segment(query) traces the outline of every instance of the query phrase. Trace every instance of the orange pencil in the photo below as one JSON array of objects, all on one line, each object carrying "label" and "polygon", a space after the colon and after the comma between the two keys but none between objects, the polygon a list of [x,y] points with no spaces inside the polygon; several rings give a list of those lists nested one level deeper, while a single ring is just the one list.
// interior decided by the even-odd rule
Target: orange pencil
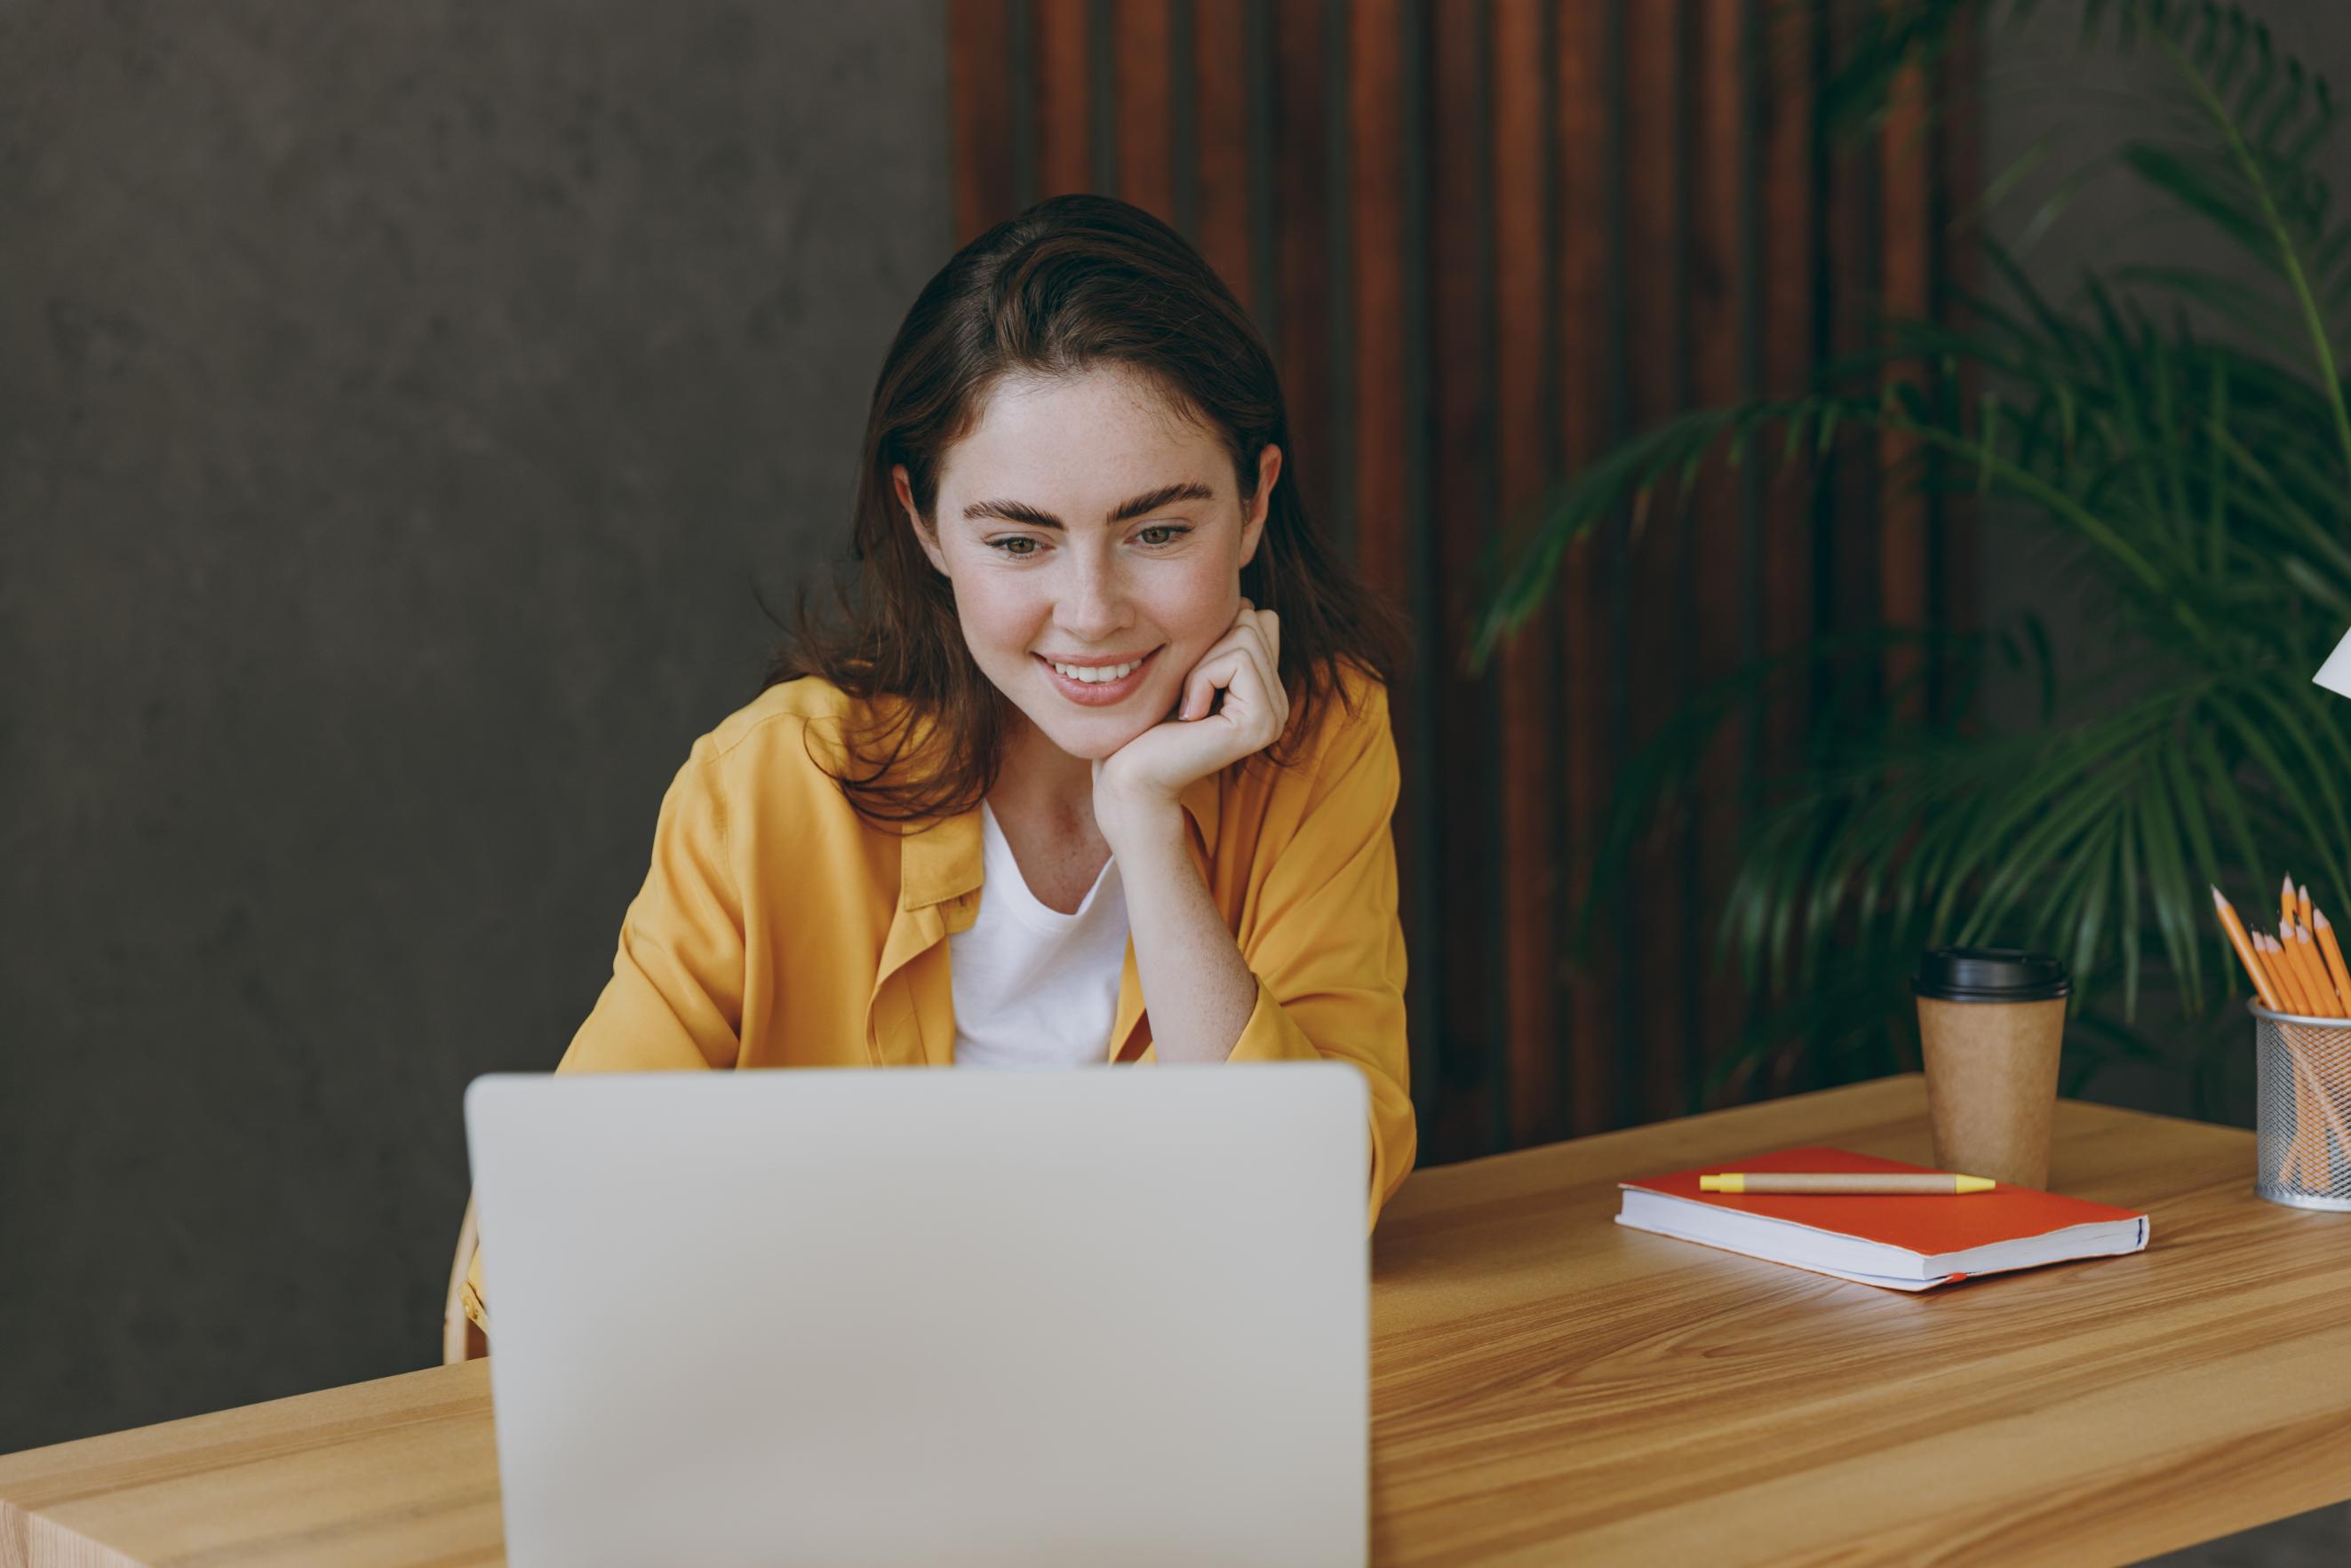
[{"label": "orange pencil", "polygon": [[2351,968],[2346,967],[2346,960],[2333,927],[2321,910],[2314,913],[2314,932],[2321,950],[2339,997],[2351,1003]]},{"label": "orange pencil", "polygon": [[[2273,1010],[2283,1010],[2284,992],[2271,968],[2261,932],[2249,933],[2249,941],[2253,950],[2255,969],[2259,978],[2257,988],[2262,992],[2262,1005],[2272,1007]],[[2267,998],[2273,996],[2279,1000],[2272,1004]]]},{"label": "orange pencil", "polygon": [[[2346,970],[2345,959],[2331,923],[2326,922],[2323,912],[2314,911],[2314,936],[2321,962],[2335,985],[2344,1017],[2351,1017],[2351,970]],[[2351,1106],[2351,1080],[2342,1073],[2343,1060],[2339,1053],[2331,1053],[2324,1065],[2314,1061],[2309,1064],[2314,1080],[2313,1088],[2335,1111]],[[2322,1171],[2325,1167],[2325,1151],[2323,1136],[2314,1144],[2314,1155]],[[2346,1153],[2351,1153],[2351,1144],[2345,1145]]]},{"label": "orange pencil", "polygon": [[2299,911],[2291,877],[2287,876],[2282,880],[2281,897],[2281,924],[2291,924],[2296,917]]},{"label": "orange pencil", "polygon": [[[2314,911],[2315,935],[2322,957],[2334,982],[2339,998],[2345,1004],[2346,1016],[2351,1016],[2351,967],[2347,965],[2332,924],[2327,922],[2323,911]],[[2336,1084],[2328,1084],[2329,1089],[2351,1092],[2351,1080]]]},{"label": "orange pencil", "polygon": [[[2283,1185],[2300,1187],[2311,1180],[2313,1138],[2317,1125],[2309,1113],[2314,1106],[2336,1131],[2338,1137],[2351,1136],[2335,1109],[2320,1091],[2309,1062],[2296,1042],[2294,1026],[2285,1024],[2283,1042],[2294,1068],[2290,1086],[2294,1131],[2283,1152],[2276,1179]],[[2256,946],[2263,953],[2270,974],[2291,998],[2287,1010],[2312,1016],[2325,1016],[2299,964],[2283,949],[2278,938],[2255,933]]]},{"label": "orange pencil", "polygon": [[2283,950],[2277,938],[2263,932],[2261,936],[2261,949],[2266,956],[2269,973],[2277,985],[2286,1005],[2284,1010],[2298,1014],[2307,1014],[2310,1010],[2309,998],[2304,995],[2298,971]]},{"label": "orange pencil", "polygon": [[2285,991],[2283,982],[2277,976],[2268,954],[2264,934],[2257,930],[2249,932],[2249,937],[2262,969],[2263,977],[2268,983],[2270,990],[2279,997],[2281,1005],[2278,1010],[2284,1010]]},{"label": "orange pencil", "polygon": [[2312,924],[2313,910],[2308,890],[2306,884],[2296,884],[2296,918],[2299,925],[2309,927]]},{"label": "orange pencil", "polygon": [[2211,890],[2216,909],[2230,939],[2264,1005],[2273,1010],[2280,1010],[2281,997],[2269,978],[2241,922],[2230,904],[2215,886]]},{"label": "orange pencil", "polygon": [[2294,965],[2313,1013],[2324,1017],[2336,1016],[2332,985],[2326,978],[2306,929],[2294,923],[2281,934],[2281,941],[2287,945],[2289,960]]},{"label": "orange pencil", "polygon": [[2277,960],[2270,951],[2270,940],[2264,931],[2253,930],[2250,935],[2257,955],[2262,962],[2264,972],[2280,998],[2280,1010],[2292,1012],[2298,1009],[2294,991],[2287,977],[2280,970]]},{"label": "orange pencil", "polygon": [[2316,1001],[2295,958],[2291,922],[2281,922],[2279,932],[2272,939],[2273,952],[2282,973],[2285,977],[2288,992],[2295,998],[2295,1011],[2306,1015],[2316,1014]]},{"label": "orange pencil", "polygon": [[2336,995],[2309,928],[2297,923],[2294,929],[2297,961],[2323,1014],[2331,1017],[2346,1017],[2342,1003]]},{"label": "orange pencil", "polygon": [[[2304,1169],[2303,1150],[2307,1124],[2298,1054],[2290,1040],[2285,1042],[2289,1059],[2296,1065],[2288,1081],[2294,1131],[2283,1153],[2276,1179],[2281,1185],[2299,1186]],[[2278,978],[2281,990],[2293,998],[2287,1010],[2297,1013],[2307,1012],[2307,1004],[2302,998],[2296,970],[2281,949],[2276,938],[2257,933],[2257,941],[2273,976]]]}]

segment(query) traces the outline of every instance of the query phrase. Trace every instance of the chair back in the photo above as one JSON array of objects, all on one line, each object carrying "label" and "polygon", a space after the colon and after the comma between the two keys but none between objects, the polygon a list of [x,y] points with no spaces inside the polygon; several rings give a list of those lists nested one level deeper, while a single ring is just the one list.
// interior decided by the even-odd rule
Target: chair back
[{"label": "chair back", "polygon": [[455,1249],[444,1305],[444,1364],[451,1364],[487,1356],[486,1336],[464,1310],[463,1291],[479,1243],[475,1199],[470,1191]]}]

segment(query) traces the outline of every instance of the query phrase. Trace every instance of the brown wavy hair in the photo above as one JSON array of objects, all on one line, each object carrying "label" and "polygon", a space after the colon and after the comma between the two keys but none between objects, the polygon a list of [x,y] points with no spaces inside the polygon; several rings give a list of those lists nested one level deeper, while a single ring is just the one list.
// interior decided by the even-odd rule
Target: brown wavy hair
[{"label": "brown wavy hair", "polygon": [[1290,726],[1266,758],[1286,766],[1338,686],[1339,664],[1350,661],[1392,686],[1405,657],[1405,632],[1395,610],[1365,591],[1313,523],[1297,491],[1298,464],[1275,364],[1252,319],[1196,249],[1172,227],[1137,206],[1098,194],[1053,196],[987,231],[958,251],[920,292],[892,342],[875,384],[865,434],[851,543],[852,585],[835,580],[839,612],[829,621],[810,615],[803,591],[796,622],[775,654],[764,685],[816,674],[862,702],[863,721],[843,738],[846,762],[833,776],[853,806],[873,821],[904,824],[974,810],[998,779],[1013,706],[974,662],[960,630],[949,584],[921,550],[893,495],[893,465],[904,465],[915,509],[934,531],[938,484],[949,449],[976,428],[998,383],[1008,376],[1062,377],[1109,365],[1141,373],[1177,412],[1217,436],[1229,454],[1244,507],[1253,504],[1259,454],[1270,443],[1285,454],[1257,551],[1240,573],[1241,595],[1280,617],[1280,676],[1293,695]]}]

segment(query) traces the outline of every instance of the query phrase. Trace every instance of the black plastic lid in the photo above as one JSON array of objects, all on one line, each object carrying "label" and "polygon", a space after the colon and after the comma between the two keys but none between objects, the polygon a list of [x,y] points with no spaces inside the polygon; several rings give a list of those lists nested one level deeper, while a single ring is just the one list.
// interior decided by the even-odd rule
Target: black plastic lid
[{"label": "black plastic lid", "polygon": [[1912,982],[1916,996],[1955,1002],[2024,1002],[2063,998],[2070,993],[2070,979],[2063,962],[2052,955],[2002,947],[1929,949],[1923,956]]}]

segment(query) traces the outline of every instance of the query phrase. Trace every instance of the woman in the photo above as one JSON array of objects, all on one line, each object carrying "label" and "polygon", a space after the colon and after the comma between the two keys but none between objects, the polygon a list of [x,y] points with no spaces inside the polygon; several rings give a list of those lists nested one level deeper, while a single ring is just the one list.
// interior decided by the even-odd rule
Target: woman
[{"label": "woman", "polygon": [[[625,915],[612,977],[557,1071],[1341,1059],[1357,1064],[1372,1089],[1368,1219],[1409,1172],[1416,1147],[1405,1037],[1405,961],[1389,825],[1399,777],[1384,694],[1400,659],[1397,623],[1334,559],[1283,476],[1289,438],[1279,380],[1255,325],[1190,245],[1155,217],[1110,198],[1073,194],[1047,201],[972,241],[922,291],[891,346],[871,404],[853,530],[860,592],[834,623],[800,622],[760,696],[696,742],[660,807],[648,879]],[[487,1331],[478,1253],[463,1294],[467,1314]]]}]

